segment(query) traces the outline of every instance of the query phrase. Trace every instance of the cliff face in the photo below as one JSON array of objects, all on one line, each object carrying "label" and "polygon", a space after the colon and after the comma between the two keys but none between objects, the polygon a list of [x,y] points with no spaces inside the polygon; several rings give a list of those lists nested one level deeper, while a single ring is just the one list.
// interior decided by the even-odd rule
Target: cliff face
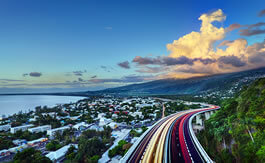
[{"label": "cliff face", "polygon": [[205,122],[205,126],[207,129],[198,134],[198,138],[209,154],[215,161],[220,162],[264,162],[265,160],[265,78],[255,80],[249,87],[243,89],[239,95],[233,98],[226,101],[222,103],[222,109],[212,116],[209,120]]}]

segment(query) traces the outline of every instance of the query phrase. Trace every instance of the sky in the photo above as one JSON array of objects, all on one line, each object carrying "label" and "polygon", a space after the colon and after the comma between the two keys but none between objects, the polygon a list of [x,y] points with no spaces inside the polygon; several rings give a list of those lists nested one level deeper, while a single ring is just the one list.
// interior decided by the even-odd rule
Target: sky
[{"label": "sky", "polygon": [[93,0],[89,1],[81,0],[1,0],[0,5],[0,93],[35,92],[59,92],[96,90],[167,78],[185,78],[241,71],[265,66],[265,2],[261,0],[224,0],[220,1],[174,0],[170,1],[164,0]]}]

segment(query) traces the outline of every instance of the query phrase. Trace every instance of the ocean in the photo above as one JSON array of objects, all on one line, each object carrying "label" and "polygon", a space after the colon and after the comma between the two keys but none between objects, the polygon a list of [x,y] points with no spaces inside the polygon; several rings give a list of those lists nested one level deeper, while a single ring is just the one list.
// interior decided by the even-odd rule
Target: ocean
[{"label": "ocean", "polygon": [[75,102],[81,99],[83,99],[86,97],[70,96],[62,96],[42,95],[6,95],[4,96],[0,96],[0,115],[7,115],[5,116],[11,115],[20,111],[24,112],[30,110],[34,110],[36,106],[46,106],[44,105],[51,107],[56,105],[57,104],[63,104],[73,102]]}]

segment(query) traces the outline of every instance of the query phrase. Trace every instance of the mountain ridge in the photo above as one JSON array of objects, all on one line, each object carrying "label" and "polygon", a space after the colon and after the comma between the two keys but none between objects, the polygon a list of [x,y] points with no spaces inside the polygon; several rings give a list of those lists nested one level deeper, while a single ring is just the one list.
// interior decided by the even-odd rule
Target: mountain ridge
[{"label": "mountain ridge", "polygon": [[218,90],[227,89],[237,82],[245,78],[250,81],[246,83],[248,83],[252,81],[257,78],[262,77],[265,73],[265,67],[262,68],[249,70],[245,71],[229,73],[225,74],[219,74],[208,76],[196,77],[185,79],[176,79],[172,78],[156,80],[148,82],[123,86],[96,91],[87,91],[87,93],[98,94],[116,94],[125,95],[123,94],[132,95],[143,95],[166,94],[196,94],[212,90]]}]

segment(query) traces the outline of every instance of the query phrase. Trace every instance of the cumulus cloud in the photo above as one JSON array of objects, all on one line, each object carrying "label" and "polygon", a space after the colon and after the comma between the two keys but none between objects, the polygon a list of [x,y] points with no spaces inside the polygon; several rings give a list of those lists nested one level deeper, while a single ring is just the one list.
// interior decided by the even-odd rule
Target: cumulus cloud
[{"label": "cumulus cloud", "polygon": [[30,71],[29,76],[34,77],[38,77],[42,76],[42,73],[38,72],[31,72]]},{"label": "cumulus cloud", "polygon": [[265,9],[261,11],[260,11],[258,15],[260,17],[265,16]]},{"label": "cumulus cloud", "polygon": [[240,60],[241,59],[233,55],[229,56],[221,56],[218,60],[219,63],[224,64],[229,64],[235,67],[241,67],[246,65],[246,63]]},{"label": "cumulus cloud", "polygon": [[130,63],[127,61],[122,62],[118,63],[118,67],[119,66],[122,68],[126,69],[130,69]]},{"label": "cumulus cloud", "polygon": [[174,58],[182,56],[184,56],[192,58],[207,58],[212,56],[213,54],[213,45],[216,41],[221,40],[225,37],[225,29],[222,27],[218,28],[213,25],[212,22],[220,22],[225,21],[226,17],[222,11],[221,9],[218,10],[209,14],[204,14],[199,17],[199,20],[203,21],[200,29],[200,32],[194,32],[194,31],[182,37],[177,40],[174,40],[173,43],[167,45],[168,50],[171,52],[170,57],[174,57]]},{"label": "cumulus cloud", "polygon": [[[264,22],[248,25],[233,24],[226,28],[222,27],[222,22],[225,21],[226,17],[222,10],[220,9],[211,13],[203,14],[199,17],[201,24],[200,31],[193,31],[181,37],[166,46],[169,52],[169,56],[147,57],[136,56],[132,61],[136,66],[137,72],[158,74],[158,78],[173,77],[188,77],[222,73],[226,73],[240,71],[265,66],[265,41],[260,43],[255,43],[249,46],[246,39],[225,40],[226,34],[231,31],[240,28],[240,35],[251,35],[263,33],[262,28],[265,24]],[[215,26],[216,23],[221,23],[219,27]]]}]

